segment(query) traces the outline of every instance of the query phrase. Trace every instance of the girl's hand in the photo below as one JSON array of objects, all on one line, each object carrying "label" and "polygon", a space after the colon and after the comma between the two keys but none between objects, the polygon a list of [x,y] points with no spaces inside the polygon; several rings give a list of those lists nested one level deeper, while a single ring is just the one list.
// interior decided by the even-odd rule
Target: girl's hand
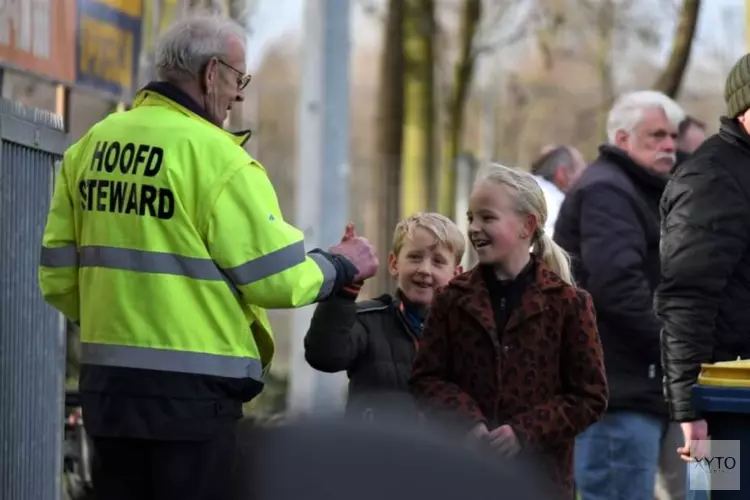
[{"label": "girl's hand", "polygon": [[474,446],[481,442],[486,441],[489,435],[488,429],[485,423],[479,423],[472,428],[466,435],[466,443],[470,446]]},{"label": "girl's hand", "polygon": [[520,443],[512,427],[508,425],[502,425],[488,434],[486,438],[495,452],[506,458],[510,458],[518,454],[521,449]]}]

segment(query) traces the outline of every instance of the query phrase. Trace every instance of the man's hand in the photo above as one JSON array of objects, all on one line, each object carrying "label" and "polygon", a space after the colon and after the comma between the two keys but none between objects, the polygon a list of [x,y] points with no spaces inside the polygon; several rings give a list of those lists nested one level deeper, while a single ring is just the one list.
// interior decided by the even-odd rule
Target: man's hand
[{"label": "man's hand", "polygon": [[356,236],[353,225],[348,225],[341,243],[330,248],[330,252],[336,254],[340,255],[345,258],[357,268],[358,274],[355,276],[354,283],[358,283],[373,276],[377,273],[379,262],[374,248],[366,238]]},{"label": "man's hand", "polygon": [[491,448],[500,455],[506,458],[510,458],[518,454],[521,450],[521,446],[517,436],[510,425],[503,425],[489,433],[489,434],[486,438],[488,441]]},{"label": "man's hand", "polygon": [[342,243],[357,237],[356,231],[355,227],[353,223],[350,223],[346,226],[344,235],[341,240]]},{"label": "man's hand", "polygon": [[[684,446],[677,449],[681,459],[687,462],[690,462],[696,459],[704,458],[707,454],[708,434],[707,424],[705,420],[699,420],[697,421],[681,423],[681,428],[683,432],[685,442]],[[691,452],[691,442],[694,442],[692,453]]]}]

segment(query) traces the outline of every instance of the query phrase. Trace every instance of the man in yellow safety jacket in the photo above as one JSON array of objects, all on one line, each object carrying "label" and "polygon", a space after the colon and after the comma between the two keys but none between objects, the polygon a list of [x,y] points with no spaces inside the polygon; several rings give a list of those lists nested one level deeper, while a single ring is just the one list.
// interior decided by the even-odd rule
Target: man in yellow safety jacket
[{"label": "man in yellow safety jacket", "polygon": [[40,285],[45,299],[71,320],[80,323],[82,367],[80,387],[86,429],[94,440],[94,486],[99,499],[225,499],[230,495],[235,423],[241,415],[241,404],[259,394],[275,349],[265,308],[295,308],[325,299],[347,285],[374,275],[378,264],[372,247],[363,237],[343,242],[327,251],[305,251],[302,232],[284,221],[272,186],[263,167],[241,148],[249,134],[232,135],[221,128],[234,102],[240,102],[250,77],[245,74],[245,33],[235,22],[202,15],[177,22],[157,43],[156,64],[160,80],[141,89],[130,111],[109,115],[65,153],[45,230],[41,254]]}]

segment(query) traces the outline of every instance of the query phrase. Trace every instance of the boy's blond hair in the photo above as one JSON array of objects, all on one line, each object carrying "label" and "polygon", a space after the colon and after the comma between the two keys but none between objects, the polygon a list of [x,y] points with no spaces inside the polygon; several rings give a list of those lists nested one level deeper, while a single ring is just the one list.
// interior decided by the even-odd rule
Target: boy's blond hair
[{"label": "boy's blond hair", "polygon": [[417,212],[399,222],[396,227],[394,233],[392,247],[392,252],[397,256],[402,249],[406,238],[411,238],[414,232],[417,228],[421,228],[429,232],[436,238],[438,245],[443,246],[449,250],[455,257],[456,265],[459,265],[463,257],[466,247],[466,241],[459,227],[450,219],[441,214],[433,212]]}]

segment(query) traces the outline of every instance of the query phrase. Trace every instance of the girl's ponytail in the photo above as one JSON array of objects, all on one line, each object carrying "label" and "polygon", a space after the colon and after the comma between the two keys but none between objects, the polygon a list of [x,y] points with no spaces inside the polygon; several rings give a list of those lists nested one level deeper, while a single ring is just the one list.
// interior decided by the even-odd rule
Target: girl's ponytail
[{"label": "girl's ponytail", "polygon": [[537,256],[554,272],[565,282],[575,287],[575,283],[572,274],[570,257],[567,252],[554,241],[542,228],[537,230],[535,241],[536,251]]}]

